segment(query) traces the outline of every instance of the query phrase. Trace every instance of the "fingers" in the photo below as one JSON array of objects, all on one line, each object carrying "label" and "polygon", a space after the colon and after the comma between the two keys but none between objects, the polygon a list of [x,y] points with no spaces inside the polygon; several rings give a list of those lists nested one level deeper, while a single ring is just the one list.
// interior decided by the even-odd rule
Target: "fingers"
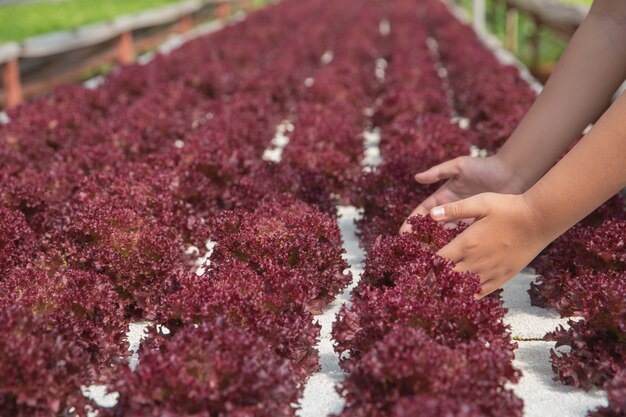
[{"label": "fingers", "polygon": [[404,235],[411,232],[412,230],[411,226],[410,225],[406,220],[401,226],[399,230],[399,234],[402,235]]},{"label": "fingers", "polygon": [[416,208],[412,212],[409,217],[413,217],[417,215],[425,216],[429,216],[430,209],[438,205],[436,196],[437,192],[427,198]]},{"label": "fingers", "polygon": [[458,238],[453,240],[447,245],[440,249],[436,254],[442,257],[448,259],[457,265],[456,269],[459,268],[459,264],[463,261],[463,246],[459,243]]},{"label": "fingers", "polygon": [[[411,233],[412,229],[410,224],[408,222],[408,217],[407,220],[404,221],[399,230],[399,234],[402,235],[409,233]],[[409,217],[410,218],[414,217],[417,210],[416,208]]]},{"label": "fingers", "polygon": [[431,200],[435,200],[431,197],[429,197],[423,202],[411,213],[410,217],[417,216],[415,215],[428,216],[429,214],[430,208],[431,208],[436,205],[434,201],[428,201]]},{"label": "fingers", "polygon": [[421,184],[432,184],[442,180],[450,178],[459,174],[460,170],[460,161],[462,157],[460,157],[442,163],[415,175],[415,180]]},{"label": "fingers", "polygon": [[[431,209],[436,206],[448,202],[454,201],[459,198],[449,190],[445,184],[426,199],[417,207],[412,211],[408,218],[411,218],[418,215],[424,216],[428,216]],[[402,225],[399,232],[401,235],[407,233],[411,233],[411,227],[406,220]]]},{"label": "fingers", "polygon": [[465,259],[462,248],[460,244],[455,244],[453,240],[452,242],[440,250],[437,254],[450,260],[456,264],[454,270],[458,272],[467,272],[479,275],[481,286],[481,291],[474,297],[479,300],[483,298],[499,288],[501,284],[499,279],[488,274],[481,268],[470,261]]},{"label": "fingers", "polygon": [[436,197],[433,195],[437,194],[435,193],[422,202],[420,205],[413,210],[407,219],[402,225],[399,231],[400,235],[411,232],[411,227],[409,223],[408,224],[408,219],[419,215],[422,216],[429,216],[429,209],[437,205]]},{"label": "fingers", "polygon": [[496,290],[500,287],[500,285],[497,280],[490,280],[483,282],[481,285],[481,291],[476,297],[477,299],[481,299],[490,294]]},{"label": "fingers", "polygon": [[408,219],[412,218],[416,216],[429,216],[429,209],[437,204],[435,198],[432,196],[425,200],[425,201],[412,211],[407,220],[405,220],[400,228],[399,233],[401,235],[412,232],[411,226],[408,222]]},{"label": "fingers", "polygon": [[469,228],[454,239],[450,243],[439,250],[437,255],[450,260],[455,264],[453,269],[458,272],[466,272],[478,275],[481,287],[480,292],[474,297],[477,299],[482,299],[499,288],[507,281],[515,275],[516,268],[508,268],[496,259],[493,258],[493,251],[488,250],[481,244],[482,240],[478,240],[468,237],[467,233],[471,231],[477,232],[476,227],[483,223],[479,222]]},{"label": "fingers", "polygon": [[435,207],[430,210],[430,214],[433,220],[440,222],[451,222],[466,219],[482,218],[489,213],[489,207],[487,203],[485,194],[481,194],[450,203]]}]

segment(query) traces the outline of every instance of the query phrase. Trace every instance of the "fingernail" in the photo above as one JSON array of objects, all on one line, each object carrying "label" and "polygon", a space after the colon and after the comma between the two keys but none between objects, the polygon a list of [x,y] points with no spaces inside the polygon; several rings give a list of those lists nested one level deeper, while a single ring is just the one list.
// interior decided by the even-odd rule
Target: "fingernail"
[{"label": "fingernail", "polygon": [[431,214],[433,218],[440,219],[444,217],[445,215],[445,211],[444,207],[436,207],[431,210]]}]

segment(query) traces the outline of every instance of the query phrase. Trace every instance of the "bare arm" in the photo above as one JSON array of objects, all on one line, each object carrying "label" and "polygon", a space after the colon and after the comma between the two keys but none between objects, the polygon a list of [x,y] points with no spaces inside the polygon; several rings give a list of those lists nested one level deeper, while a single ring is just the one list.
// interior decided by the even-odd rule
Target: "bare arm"
[{"label": "bare arm", "polygon": [[626,186],[626,95],[622,95],[602,117],[588,135],[524,195],[529,205],[536,214],[541,226],[546,232],[546,238],[551,241],[563,233],[607,200]]},{"label": "bare arm", "polygon": [[587,125],[596,121],[608,106],[612,95],[626,77],[626,0],[595,0],[588,16],[574,35],[544,89],[518,127],[498,153],[499,158],[524,180],[525,187],[529,188],[546,173],[562,154],[570,143],[580,135]]},{"label": "bare arm", "polygon": [[456,262],[458,270],[466,270],[480,275],[484,295],[494,290],[510,279],[529,263],[543,248],[613,195],[626,186],[626,95],[622,95],[602,117],[588,135],[580,142],[539,181],[523,195],[508,195],[485,193],[432,209],[431,214],[436,221],[451,221],[463,218],[477,218],[476,222],[449,244],[440,250],[439,254]]}]

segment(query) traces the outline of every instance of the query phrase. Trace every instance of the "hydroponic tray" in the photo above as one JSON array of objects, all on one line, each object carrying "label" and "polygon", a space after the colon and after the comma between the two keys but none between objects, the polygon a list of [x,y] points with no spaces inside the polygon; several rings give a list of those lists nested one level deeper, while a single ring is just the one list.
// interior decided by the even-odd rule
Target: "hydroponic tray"
[{"label": "hydroponic tray", "polygon": [[[252,14],[240,23],[178,45],[167,54],[151,56],[84,87],[71,86],[7,112],[0,125],[0,320],[0,410],[11,416],[99,415],[105,417],[163,415],[284,417],[337,415],[345,417],[581,415],[606,402],[618,412],[620,387],[626,379],[621,346],[624,256],[624,200],[614,197],[542,253],[533,263],[541,278],[523,273],[498,293],[477,301],[478,277],[458,271],[434,253],[459,233],[425,218],[410,219],[413,232],[399,237],[398,228],[415,205],[435,190],[434,186],[417,187],[412,174],[452,157],[471,154],[479,158],[497,151],[521,119],[537,95],[516,66],[504,65],[438,1],[287,0]],[[563,315],[580,315],[567,323],[551,310],[530,306],[530,302],[553,307]],[[542,339],[551,330],[562,346],[550,354],[553,343]],[[588,392],[552,382],[553,376],[568,384],[592,389]]]}]

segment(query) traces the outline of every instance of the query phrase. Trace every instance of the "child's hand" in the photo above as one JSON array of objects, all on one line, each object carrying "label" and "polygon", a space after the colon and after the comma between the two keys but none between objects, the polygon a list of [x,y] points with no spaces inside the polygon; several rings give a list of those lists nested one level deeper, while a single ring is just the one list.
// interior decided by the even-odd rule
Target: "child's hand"
[{"label": "child's hand", "polygon": [[[432,184],[448,178],[446,183],[417,207],[409,216],[421,215],[426,216],[433,207],[452,202],[485,192],[492,192],[518,194],[525,191],[524,187],[512,171],[498,156],[494,155],[486,158],[476,158],[467,156],[459,157],[435,166],[415,176],[415,180],[421,184]],[[405,222],[400,229],[401,234],[405,233],[410,231],[410,225]]]},{"label": "child's hand", "polygon": [[469,271],[480,276],[482,287],[481,298],[497,289],[523,269],[553,239],[523,195],[507,195],[491,193],[484,193],[462,200],[433,208],[430,213],[433,220],[446,222],[475,217],[475,222],[451,242],[440,250],[438,254],[455,262],[457,271]]}]

